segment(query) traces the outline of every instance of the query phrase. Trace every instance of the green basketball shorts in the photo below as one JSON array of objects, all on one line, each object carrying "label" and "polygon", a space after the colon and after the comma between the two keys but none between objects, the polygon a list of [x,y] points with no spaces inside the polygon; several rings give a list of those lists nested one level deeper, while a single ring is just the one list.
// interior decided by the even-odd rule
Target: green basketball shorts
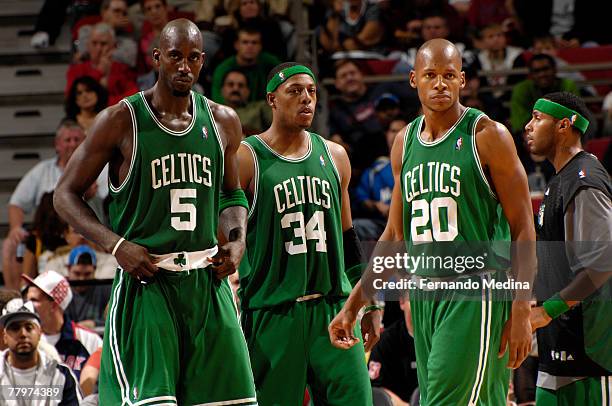
[{"label": "green basketball shorts", "polygon": [[603,376],[601,377],[591,377],[583,379],[562,387],[556,390],[551,390],[538,387],[536,390],[536,406],[612,406],[612,376]]},{"label": "green basketball shorts", "polygon": [[230,288],[226,280],[218,281],[208,269],[174,272],[160,269],[151,283],[144,285],[119,268],[115,277],[106,325],[99,383],[100,405],[145,405],[257,405],[255,390],[245,341],[239,323]]},{"label": "green basketball shorts", "polygon": [[[257,391],[257,398],[261,406],[295,406],[302,405],[306,386],[308,385],[314,405],[342,406],[372,406],[371,387],[367,370],[364,349],[361,343],[348,350],[343,350],[333,347],[328,336],[328,325],[343,305],[344,299],[319,298],[306,301],[286,304],[264,309],[247,310],[242,313],[242,322],[249,349]],[[362,337],[358,325],[355,330],[356,336]]]},{"label": "green basketball shorts", "polygon": [[[503,327],[510,314],[511,302],[494,298],[490,288],[475,289],[438,291],[412,290],[410,298],[417,366],[417,374],[420,392],[421,406],[455,406],[459,405],[482,406],[496,406],[505,405],[509,385],[510,371],[506,366],[508,359],[508,353],[500,360],[497,355],[500,344]],[[484,277],[474,275],[469,278],[480,281]]]}]

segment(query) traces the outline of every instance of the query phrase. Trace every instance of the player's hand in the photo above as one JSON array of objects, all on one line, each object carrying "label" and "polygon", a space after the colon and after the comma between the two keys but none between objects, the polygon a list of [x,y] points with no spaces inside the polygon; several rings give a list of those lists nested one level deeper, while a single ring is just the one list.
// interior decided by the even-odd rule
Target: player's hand
[{"label": "player's hand", "polygon": [[508,350],[509,356],[507,367],[514,369],[518,368],[528,355],[531,349],[532,337],[531,325],[529,321],[530,312],[528,303],[524,304],[513,303],[513,307],[510,317],[506,322],[503,329],[500,346],[498,354],[498,358],[502,358]]},{"label": "player's hand", "polygon": [[333,346],[342,349],[348,349],[352,347],[360,341],[357,337],[354,336],[354,329],[356,322],[356,315],[343,309],[342,309],[332,321],[328,327],[328,330],[331,342]]},{"label": "player's hand", "polygon": [[534,332],[538,329],[547,325],[553,320],[548,314],[545,309],[541,306],[532,309],[530,316],[530,321],[532,332]]},{"label": "player's hand", "polygon": [[115,255],[118,263],[122,269],[136,279],[140,281],[144,279],[152,278],[158,269],[149,253],[147,249],[141,246],[125,240],[119,246]]},{"label": "player's hand", "polygon": [[361,320],[361,329],[364,340],[365,351],[369,352],[380,339],[380,331],[382,316],[382,310],[374,310],[364,314]]},{"label": "player's hand", "polygon": [[217,278],[218,279],[222,279],[236,272],[245,250],[245,243],[242,241],[233,241],[225,244],[221,247],[216,255],[209,259],[212,263],[211,267]]}]

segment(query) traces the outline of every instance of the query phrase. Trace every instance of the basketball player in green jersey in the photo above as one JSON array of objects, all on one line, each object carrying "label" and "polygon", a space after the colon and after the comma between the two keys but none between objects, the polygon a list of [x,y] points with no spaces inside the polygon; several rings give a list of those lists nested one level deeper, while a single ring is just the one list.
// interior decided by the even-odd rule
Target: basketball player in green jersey
[{"label": "basketball player in green jersey", "polygon": [[[242,323],[248,345],[260,405],[301,405],[307,384],[315,404],[364,406],[373,404],[363,346],[356,346],[345,352],[332,346],[327,335],[327,326],[341,307],[351,290],[350,280],[356,284],[361,274],[360,248],[352,225],[348,192],[350,165],[347,154],[342,147],[308,131],[314,117],[316,101],[316,80],[310,68],[289,61],[276,67],[268,74],[267,101],[273,111],[273,122],[268,130],[243,141],[239,151],[240,163],[240,182],[251,202],[249,214],[246,252],[240,267]],[[380,323],[380,311],[369,308],[361,323],[368,350],[377,340]]]},{"label": "basketball player in green jersey", "polygon": [[[417,243],[440,241],[482,241],[507,240],[524,241],[533,248],[535,238],[532,211],[525,172],[517,156],[512,138],[507,129],[476,110],[463,107],[458,100],[459,92],[465,83],[460,54],[453,44],[445,40],[437,39],[426,42],[418,52],[414,70],[410,74],[410,84],[417,89],[424,114],[413,121],[396,139],[391,155],[395,184],[387,227],[380,241],[405,241],[408,254],[413,253]],[[478,300],[460,299],[468,291],[445,291],[445,300],[431,300],[430,293],[417,288],[410,293],[421,405],[428,406],[485,405],[496,406],[505,405],[510,373],[506,367],[517,368],[527,355],[531,347],[530,313],[528,301],[491,301],[491,288],[476,290]],[[358,339],[351,335],[357,311],[364,302],[366,289],[360,283],[352,292],[343,309],[330,324],[330,339],[339,348],[350,348]],[[481,287],[492,275],[488,272],[474,273],[464,272]],[[528,266],[519,270],[518,280],[526,280],[525,272],[534,270],[533,252],[529,251]],[[417,279],[432,276],[420,267],[416,271]],[[439,275],[441,280],[452,275]]]},{"label": "basketball player in green jersey", "polygon": [[[153,51],[153,60],[159,71],[159,79],[153,88],[129,97],[101,112],[87,137],[68,165],[55,193],[55,208],[76,230],[115,255],[120,266],[116,274],[106,323],[99,389],[101,405],[257,405],[246,345],[225,275],[235,271],[244,252],[247,199],[239,186],[237,151],[241,141],[241,125],[232,109],[211,102],[191,90],[203,64],[202,38],[197,26],[185,19],[169,22],[160,33],[160,48]],[[100,224],[91,210],[83,203],[81,196],[107,163],[109,168],[111,230]],[[216,239],[218,227],[228,242],[219,248]]]}]

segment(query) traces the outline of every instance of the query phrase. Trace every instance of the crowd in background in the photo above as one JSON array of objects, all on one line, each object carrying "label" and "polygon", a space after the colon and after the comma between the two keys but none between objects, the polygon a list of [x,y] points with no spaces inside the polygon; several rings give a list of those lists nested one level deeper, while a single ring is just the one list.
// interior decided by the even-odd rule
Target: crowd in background
[{"label": "crowd in background", "polygon": [[[569,63],[562,57],[586,48],[612,46],[612,31],[604,29],[607,16],[589,1],[465,0],[318,0],[302,3],[308,12],[308,25],[317,46],[300,55],[319,69],[319,88],[328,95],[319,99],[318,114],[328,120],[318,127],[322,135],[343,145],[349,153],[353,169],[351,192],[354,224],[362,240],[376,240],[385,226],[393,185],[388,151],[398,131],[420,114],[418,96],[407,80],[420,44],[434,38],[448,38],[462,51],[466,84],[460,95],[463,105],[479,109],[511,129],[518,152],[528,174],[530,190],[535,194],[542,193],[555,170],[545,159],[528,153],[524,143],[524,125],[530,120],[533,102],[546,93],[563,90],[586,97],[595,118],[586,138],[612,136],[612,94],[610,85],[585,85],[582,72],[565,70]],[[273,118],[265,99],[266,76],[277,63],[297,58],[300,38],[290,0],[203,0],[186,10],[167,0],[79,0],[46,0],[30,44],[40,49],[55,43],[66,20],[70,24],[73,43],[72,60],[66,74],[65,105],[66,117],[59,125],[55,139],[56,157],[39,163],[19,183],[8,206],[10,230],[3,247],[3,272],[5,286],[17,289],[24,281],[45,293],[35,278],[63,278],[70,280],[113,278],[116,261],[70,228],[53,210],[52,192],[72,152],[84,140],[98,112],[135,92],[152,87],[158,77],[151,59],[152,49],[158,46],[161,29],[171,20],[182,16],[196,22],[204,37],[205,67],[194,90],[237,111],[246,137],[264,131]],[[102,287],[73,286],[69,307],[50,295],[55,317],[39,315],[44,334],[55,337],[77,321],[93,329],[103,326],[103,311],[111,291]],[[107,176],[105,171],[84,196],[101,220],[106,223]],[[379,359],[370,364],[370,375],[375,386],[382,384]],[[91,394],[94,390],[83,360],[73,362],[87,378],[82,388]],[[394,332],[403,345],[411,345],[405,326]],[[411,361],[412,352],[395,360],[399,370]],[[608,170],[612,171],[612,149],[601,155]],[[390,309],[386,322],[394,318],[402,324],[401,311]],[[390,337],[372,354],[382,358]],[[391,80],[366,81],[379,74],[393,75]],[[33,223],[26,227],[23,216],[35,212]],[[408,403],[412,389],[397,395]],[[528,399],[529,393],[517,392],[517,401]],[[97,348],[86,348],[87,359]],[[409,372],[416,388],[414,371]]]}]

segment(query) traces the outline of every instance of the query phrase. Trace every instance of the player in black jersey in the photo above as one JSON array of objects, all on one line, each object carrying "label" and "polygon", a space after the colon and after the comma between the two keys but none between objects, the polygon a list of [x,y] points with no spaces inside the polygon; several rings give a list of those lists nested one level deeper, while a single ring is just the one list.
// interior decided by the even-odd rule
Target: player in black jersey
[{"label": "player in black jersey", "polygon": [[526,126],[528,145],[531,153],[545,156],[555,166],[556,174],[550,181],[538,214],[538,278],[535,292],[542,305],[532,310],[531,323],[538,336],[539,364],[536,397],[536,405],[607,405],[611,403],[612,347],[612,321],[611,282],[609,278],[612,273],[612,188],[609,175],[597,158],[582,149],[581,138],[589,125],[587,108],[581,98],[566,92],[550,93],[538,100],[534,107],[531,120]]}]

